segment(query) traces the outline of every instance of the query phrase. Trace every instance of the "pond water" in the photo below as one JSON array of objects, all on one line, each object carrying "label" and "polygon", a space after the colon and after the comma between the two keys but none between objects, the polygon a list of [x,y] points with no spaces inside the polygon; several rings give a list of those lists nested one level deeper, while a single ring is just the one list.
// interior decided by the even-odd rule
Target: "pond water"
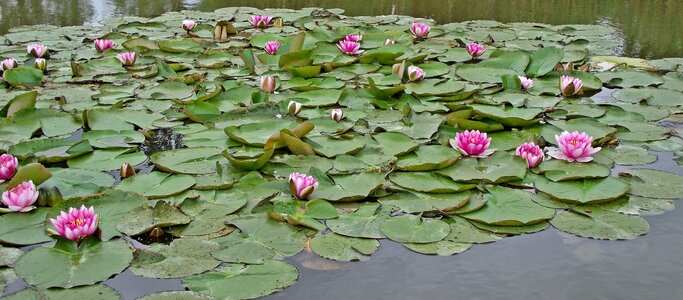
[{"label": "pond water", "polygon": [[[683,257],[679,254],[683,246],[683,207],[659,215],[644,217],[652,227],[648,234],[629,241],[606,241],[583,238],[563,232],[552,227],[539,233],[511,236],[492,244],[476,245],[464,253],[445,257],[418,254],[393,241],[381,239],[381,248],[366,261],[345,263],[325,259],[306,251],[286,259],[301,271],[297,283],[264,299],[300,299],[304,298],[351,299],[677,299],[683,299]],[[576,1],[566,0],[544,1],[525,0],[513,1],[381,1],[257,1],[91,0],[32,1],[9,0],[0,2],[0,34],[16,26],[48,22],[60,26],[96,23],[112,16],[133,15],[151,17],[170,11],[189,9],[212,11],[224,6],[286,7],[295,9],[309,6],[342,7],[350,15],[407,14],[412,16],[433,18],[442,23],[479,19],[493,19],[503,22],[541,22],[555,24],[583,23],[608,25],[616,28],[622,46],[619,54],[647,58],[683,56],[683,43],[678,39],[681,35],[681,21],[678,17],[683,6],[679,1],[649,1],[651,8],[643,10],[641,1]],[[129,269],[103,282],[117,291],[123,299],[136,299],[145,295],[162,291],[185,290],[180,279],[155,279],[138,276]],[[158,130],[154,142],[144,144],[138,149],[148,155],[158,151],[174,149],[182,145],[182,138],[169,130]],[[655,163],[635,167],[661,170],[683,175],[683,169],[676,164],[672,153],[651,152],[659,157]],[[19,278],[7,285],[3,295],[8,295],[26,288],[27,284]],[[592,98],[599,103],[607,102],[612,90],[606,89]],[[618,167],[611,171],[615,176],[629,168]],[[150,172],[153,166],[146,163],[140,173]],[[137,247],[145,246],[132,239],[126,239]],[[77,132],[77,139],[81,140],[81,132]]]},{"label": "pond water", "polygon": [[72,25],[93,24],[112,16],[131,16],[154,17],[168,11],[178,11],[186,9],[209,11],[228,6],[248,6],[260,8],[276,7],[297,9],[308,7],[343,8],[348,16],[397,14],[431,18],[441,23],[488,19],[504,22],[535,22],[551,24],[600,24],[612,26],[620,32],[625,56],[649,58],[677,57],[683,55],[683,23],[680,13],[683,9],[683,1],[673,0],[651,0],[644,4],[642,0],[522,0],[508,1],[486,0],[475,1],[461,0],[424,0],[420,1],[404,0],[377,0],[373,1],[359,0],[334,1],[290,0],[271,1],[263,0],[59,0],[2,0],[0,4],[0,34],[6,33],[9,29],[20,25],[51,24],[62,26]]}]

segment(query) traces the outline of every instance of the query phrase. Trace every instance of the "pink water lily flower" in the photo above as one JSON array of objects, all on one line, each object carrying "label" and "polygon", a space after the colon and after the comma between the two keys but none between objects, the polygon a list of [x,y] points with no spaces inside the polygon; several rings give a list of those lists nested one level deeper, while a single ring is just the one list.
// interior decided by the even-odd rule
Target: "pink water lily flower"
[{"label": "pink water lily flower", "polygon": [[18,63],[16,59],[12,58],[8,58],[6,59],[1,61],[0,64],[0,68],[4,71],[6,71],[17,67],[18,65]]},{"label": "pink water lily flower", "polygon": [[67,239],[79,242],[86,238],[87,236],[91,235],[97,230],[99,218],[98,214],[95,213],[93,207],[86,208],[83,204],[78,210],[72,207],[66,212],[62,211],[56,219],[49,218],[51,222],[59,234]]},{"label": "pink water lily flower", "polygon": [[298,102],[294,101],[290,101],[288,105],[288,111],[290,115],[295,116],[300,112],[302,108],[302,104]]},{"label": "pink water lily flower", "polygon": [[418,38],[419,39],[426,37],[429,33],[431,29],[429,25],[421,23],[416,22],[411,25],[410,30],[414,37]]},{"label": "pink water lily flower", "polygon": [[340,50],[342,52],[348,55],[356,55],[361,53],[360,48],[361,44],[357,42],[345,40],[340,40],[337,46]]},{"label": "pink water lily flower", "polygon": [[269,54],[274,55],[276,54],[281,44],[279,41],[270,41],[266,43],[264,47],[265,51]]},{"label": "pink water lily flower", "polygon": [[360,42],[362,39],[362,35],[348,35],[343,39],[347,41]]},{"label": "pink water lily flower", "polygon": [[591,144],[593,138],[584,132],[579,133],[578,131],[571,132],[565,131],[558,135],[554,135],[559,148],[558,150],[549,152],[549,155],[554,158],[571,162],[590,162],[593,158],[590,156],[601,150],[601,147],[593,148]]},{"label": "pink water lily flower", "polygon": [[338,122],[342,120],[344,116],[343,117],[343,113],[342,109],[332,109],[330,113],[330,118]]},{"label": "pink water lily flower", "polygon": [[10,154],[2,154],[0,157],[0,183],[1,183],[12,178],[16,171],[18,166],[18,162],[17,158]]},{"label": "pink water lily flower", "polygon": [[523,90],[527,90],[531,88],[533,85],[533,80],[524,76],[518,76]]},{"label": "pink water lily flower", "polygon": [[28,53],[36,58],[41,58],[46,55],[48,50],[46,46],[42,44],[36,44],[31,44],[27,45],[27,51]]},{"label": "pink water lily flower", "polygon": [[253,15],[255,16],[251,16],[251,20],[250,22],[254,29],[255,28],[267,28],[273,18],[274,17],[269,16],[257,15]]},{"label": "pink water lily flower", "polygon": [[183,20],[182,23],[182,27],[185,31],[189,32],[193,30],[195,28],[196,24],[197,23],[193,20]]},{"label": "pink water lily flower", "polygon": [[28,181],[20,184],[10,190],[3,192],[2,197],[2,203],[7,206],[9,211],[18,212],[27,212],[35,208],[33,205],[36,201],[38,199],[39,193],[36,188],[32,181]]},{"label": "pink water lily flower", "polygon": [[544,154],[542,149],[537,145],[532,142],[524,143],[517,147],[515,153],[516,156],[521,157],[525,159],[529,168],[533,168],[539,165],[543,160]]},{"label": "pink water lily flower", "polygon": [[486,50],[485,46],[481,44],[474,42],[473,42],[466,45],[466,49],[468,53],[473,59],[478,57],[482,55]]},{"label": "pink water lily flower", "polygon": [[34,62],[34,67],[42,71],[45,71],[47,67],[47,61],[43,58],[36,58]]},{"label": "pink water lily flower", "polygon": [[450,145],[464,155],[472,157],[477,157],[481,158],[486,157],[492,154],[495,150],[487,150],[490,144],[491,138],[488,138],[486,133],[483,133],[477,130],[471,130],[473,131],[464,130],[466,131],[457,133],[455,139],[450,139]]},{"label": "pink water lily flower", "polygon": [[113,48],[114,44],[113,40],[109,39],[95,39],[95,41],[94,42],[96,51],[101,52],[103,52],[109,49]]},{"label": "pink water lily flower", "polygon": [[583,87],[583,83],[581,79],[580,79],[564,75],[560,77],[560,89],[563,96],[567,97],[575,95],[579,93]]},{"label": "pink water lily flower", "polygon": [[318,181],[314,178],[305,174],[295,172],[289,175],[289,185],[291,193],[298,199],[302,200],[307,198],[317,189],[318,185]]},{"label": "pink water lily flower", "polygon": [[418,81],[424,78],[425,74],[424,70],[416,66],[411,66],[409,67],[408,68],[408,75],[409,81]]},{"label": "pink water lily flower", "polygon": [[260,81],[260,86],[261,90],[268,93],[272,93],[275,91],[276,87],[276,79],[272,76],[261,76]]},{"label": "pink water lily flower", "polygon": [[135,64],[136,58],[136,53],[134,52],[125,52],[127,53],[122,53],[117,55],[118,60],[122,63],[123,66],[132,66]]}]

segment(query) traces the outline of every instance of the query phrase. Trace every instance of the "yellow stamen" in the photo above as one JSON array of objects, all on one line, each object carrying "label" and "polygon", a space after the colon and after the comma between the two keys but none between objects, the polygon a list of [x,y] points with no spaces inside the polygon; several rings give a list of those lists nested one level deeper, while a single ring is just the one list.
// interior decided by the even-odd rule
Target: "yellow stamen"
[{"label": "yellow stamen", "polygon": [[82,218],[79,218],[74,220],[69,223],[70,227],[72,228],[80,226],[86,222],[86,220]]}]

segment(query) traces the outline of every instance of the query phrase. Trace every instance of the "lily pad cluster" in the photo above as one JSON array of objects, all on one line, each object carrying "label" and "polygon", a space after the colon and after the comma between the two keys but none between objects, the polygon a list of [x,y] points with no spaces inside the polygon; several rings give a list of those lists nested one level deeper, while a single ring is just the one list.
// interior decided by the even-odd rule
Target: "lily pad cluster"
[{"label": "lily pad cluster", "polygon": [[[367,260],[379,247],[378,239],[389,239],[419,253],[447,256],[467,251],[472,245],[496,242],[508,236],[538,232],[552,226],[564,232],[595,239],[631,239],[650,231],[644,216],[674,209],[674,200],[683,196],[683,177],[641,166],[616,174],[612,167],[652,164],[657,158],[653,152],[672,152],[679,163],[683,147],[680,112],[683,105],[683,59],[675,58],[651,61],[611,56],[619,45],[604,38],[615,30],[597,25],[504,24],[490,20],[438,25],[405,16],[345,17],[339,9],[267,10],[227,8],[211,12],[179,11],[151,19],[132,17],[110,19],[95,29],[89,26],[16,28],[5,36],[0,58],[16,57],[18,66],[4,72],[4,84],[0,88],[0,150],[19,158],[18,170],[33,168],[41,172],[23,172],[21,180],[34,179],[42,195],[33,211],[0,214],[0,287],[18,276],[32,286],[15,297],[115,297],[117,292],[100,283],[127,268],[140,277],[179,278],[189,291],[153,295],[195,298],[248,299],[270,294],[296,283],[300,271],[285,259],[305,250],[336,261]],[[514,150],[524,143],[557,148],[555,136],[564,131],[585,132],[600,149],[590,162],[569,162],[548,157],[532,169]],[[49,220],[71,207],[92,206],[99,216],[99,233],[78,243],[65,241],[48,234]],[[493,155],[470,158],[454,149],[448,141],[467,129],[488,133]],[[318,187],[302,201],[291,195],[287,178],[296,171],[316,178]],[[43,43],[49,50],[45,72],[36,69],[25,48],[28,43]],[[564,97],[559,85],[562,75],[580,79],[583,85]],[[336,46],[350,34],[361,49],[349,52]],[[417,21],[432,27],[416,37],[410,27]],[[466,44],[477,42],[487,50],[471,56]],[[134,63],[116,58],[123,52],[135,52]],[[414,66],[425,72],[410,76],[405,71]],[[24,253],[18,247],[42,243]],[[132,239],[151,245],[133,248]],[[11,181],[0,185],[3,191],[17,184]]]}]

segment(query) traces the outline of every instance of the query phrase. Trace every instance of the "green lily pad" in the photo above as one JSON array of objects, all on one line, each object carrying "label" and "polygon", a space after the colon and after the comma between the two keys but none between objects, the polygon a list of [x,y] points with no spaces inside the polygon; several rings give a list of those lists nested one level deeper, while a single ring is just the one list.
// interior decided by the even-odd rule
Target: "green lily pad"
[{"label": "green lily pad", "polygon": [[603,165],[594,162],[586,163],[572,163],[561,160],[546,160],[540,164],[537,168],[534,169],[534,172],[545,175],[545,177],[555,182],[582,179],[603,178],[610,175],[610,169]]},{"label": "green lily pad", "polygon": [[397,169],[407,171],[428,171],[446,168],[454,164],[461,155],[459,152],[454,149],[436,145],[428,145],[426,146],[420,146],[415,152],[406,154],[399,157],[396,165]]},{"label": "green lily pad", "polygon": [[132,192],[137,193],[151,199],[152,198],[159,198],[174,195],[184,191],[195,185],[196,181],[191,175],[174,175],[155,171],[148,174],[140,174],[124,179],[115,188],[122,191]]},{"label": "green lily pad", "polygon": [[120,295],[112,288],[104,284],[97,284],[97,285],[77,287],[66,289],[55,288],[51,289],[42,289],[38,290],[30,289],[26,289],[14,294],[9,295],[6,299],[46,299],[50,300],[55,299],[89,299],[102,298],[111,299],[120,298]]},{"label": "green lily pad", "polygon": [[85,197],[99,192],[104,188],[109,188],[113,186],[116,180],[111,175],[97,171],[74,168],[68,168],[64,169],[51,169],[52,176],[40,185],[41,188],[57,187],[64,199],[68,199],[78,197]]},{"label": "green lily pad", "polygon": [[162,201],[158,201],[154,207],[139,207],[127,214],[121,217],[116,225],[117,230],[127,235],[132,236],[148,232],[155,228],[162,228],[187,224],[191,222],[191,218],[183,213],[178,209]]},{"label": "green lily pad", "polygon": [[[15,269],[16,273],[28,283],[43,288],[56,287],[69,288],[84,285],[90,285],[105,280],[111,276],[124,270],[133,258],[132,249],[125,240],[114,240],[106,242],[101,242],[94,239],[88,239],[76,248],[76,244],[72,242],[60,242],[52,248],[44,246],[35,248],[28,252],[19,259]],[[51,267],[46,269],[47,264]]]},{"label": "green lily pad", "polygon": [[10,70],[6,70],[3,74],[4,81],[8,83],[11,87],[22,87],[31,88],[40,85],[42,81],[43,72],[35,68],[31,67],[25,67],[21,66]]},{"label": "green lily pad", "polygon": [[384,236],[380,230],[380,224],[389,218],[389,213],[384,210],[380,210],[380,205],[376,203],[362,203],[355,212],[340,215],[337,219],[327,220],[326,224],[332,232],[342,235],[351,237],[368,238],[384,238]]},{"label": "green lily pad", "polygon": [[27,245],[40,243],[50,241],[51,239],[46,233],[45,228],[46,230],[45,224],[48,210],[43,208],[39,208],[26,213],[11,213],[0,215],[0,241],[6,244],[19,245]]},{"label": "green lily pad", "polygon": [[448,168],[436,171],[438,173],[449,177],[455,181],[476,183],[482,181],[498,183],[522,179],[526,173],[527,165],[525,160],[502,151],[500,151],[487,158],[480,159],[470,158],[461,159]]},{"label": "green lily pad", "polygon": [[460,208],[469,203],[470,193],[466,191],[465,192],[453,193],[435,194],[412,192],[395,193],[377,200],[384,206],[394,206],[408,213],[433,212],[443,212],[452,211]]},{"label": "green lily pad", "polygon": [[489,194],[484,196],[487,200],[487,205],[476,211],[460,215],[463,217],[483,224],[502,226],[523,226],[536,224],[552,218],[555,214],[555,210],[537,204],[531,199],[539,196],[532,193],[520,190],[494,186],[487,186]]},{"label": "green lily pad", "polygon": [[221,154],[222,149],[210,147],[198,147],[196,148],[186,148],[176,149],[168,151],[158,152],[150,156],[150,160],[158,168],[163,171],[175,173],[190,174],[207,174],[215,172],[215,164],[224,158]]},{"label": "green lily pad", "polygon": [[466,184],[455,182],[444,176],[438,174],[426,172],[395,172],[390,175],[389,178],[392,182],[404,188],[405,188],[420,192],[433,193],[451,193],[464,191],[476,187],[476,184]]},{"label": "green lily pad", "polygon": [[247,216],[232,220],[230,223],[238,228],[247,235],[250,240],[253,240],[277,253],[287,256],[292,256],[303,250],[306,237],[302,230],[273,220],[266,216],[257,215],[253,216]]},{"label": "green lily pad", "polygon": [[561,211],[550,221],[553,226],[563,231],[571,233],[579,236],[597,239],[614,240],[632,239],[640,235],[647,233],[650,229],[649,224],[643,219],[637,216],[631,216],[609,211],[596,207],[583,207],[570,211]]},{"label": "green lily pad", "polygon": [[193,291],[208,295],[220,299],[250,299],[268,295],[285,288],[295,283],[298,277],[298,269],[286,262],[277,260],[269,260],[260,265],[229,264],[214,271],[182,279],[183,285]]},{"label": "green lily pad", "polygon": [[312,251],[321,256],[330,259],[340,261],[352,261],[367,260],[369,255],[373,253],[378,249],[380,245],[378,241],[374,239],[370,239],[347,237],[333,233],[329,233],[331,234],[319,235],[310,240],[310,246]]},{"label": "green lily pad", "polygon": [[211,270],[220,265],[221,262],[211,257],[210,253],[219,247],[218,243],[192,238],[183,238],[172,241],[169,245],[159,244],[155,244],[146,249],[139,251],[131,264],[131,269],[134,274],[141,276],[153,278],[172,278],[185,277],[205,272]]},{"label": "green lily pad", "polygon": [[374,191],[383,185],[384,181],[384,175],[377,173],[359,173],[361,174],[331,176],[335,184],[324,183],[320,183],[318,188],[312,195],[312,197],[318,198],[330,201],[355,201],[363,199],[369,196]]},{"label": "green lily pad", "polygon": [[631,186],[629,193],[633,195],[644,197],[664,199],[677,199],[683,197],[683,176],[662,171],[646,169],[632,169],[625,172],[635,177],[627,178]]},{"label": "green lily pad", "polygon": [[107,171],[120,169],[123,164],[127,163],[132,166],[138,165],[146,160],[147,156],[142,152],[134,152],[136,149],[127,149],[113,149],[99,150],[68,160],[67,165],[72,168],[86,169],[100,171]]},{"label": "green lily pad", "polygon": [[425,219],[419,216],[407,214],[402,216],[389,218],[380,225],[381,232],[388,238],[394,241],[405,243],[416,243],[420,244],[436,242],[444,239],[450,232],[450,228],[447,223],[439,220],[431,219]]},{"label": "green lily pad", "polygon": [[609,177],[598,179],[583,179],[571,181],[555,182],[548,180],[537,180],[534,185],[538,190],[547,194],[556,199],[566,202],[576,204],[589,204],[604,203],[615,200],[625,195],[629,190],[630,186],[627,182],[613,177]]}]

